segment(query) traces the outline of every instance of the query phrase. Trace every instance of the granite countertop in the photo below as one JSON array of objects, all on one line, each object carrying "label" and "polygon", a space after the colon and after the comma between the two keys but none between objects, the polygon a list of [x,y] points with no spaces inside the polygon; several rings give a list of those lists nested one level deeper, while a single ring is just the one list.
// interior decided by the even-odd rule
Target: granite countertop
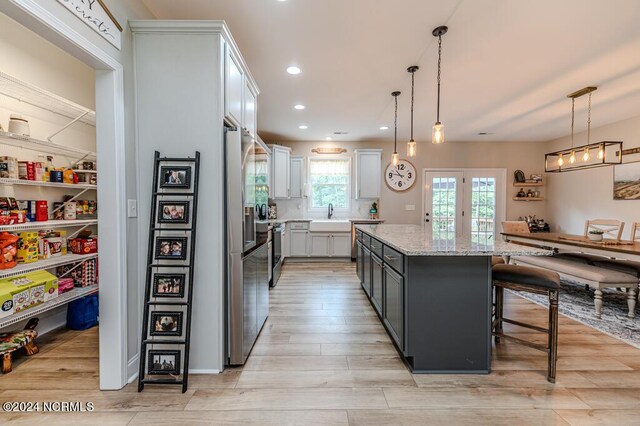
[{"label": "granite countertop", "polygon": [[381,225],[356,225],[356,228],[372,236],[393,248],[408,256],[487,256],[494,255],[498,256],[505,255],[509,256],[528,255],[544,256],[552,255],[553,251],[533,247],[520,245],[503,241],[499,237],[498,240],[491,239],[486,242],[473,242],[470,236],[458,237],[447,239],[445,233],[434,233],[428,228],[418,225],[401,225],[383,224]]},{"label": "granite countertop", "polygon": [[357,218],[337,218],[333,219],[315,218],[294,218],[290,219],[277,219],[269,220],[270,223],[277,223],[300,222],[310,222],[316,220],[320,220],[324,221],[328,220],[339,221],[362,222],[382,223],[385,219],[379,219]]}]

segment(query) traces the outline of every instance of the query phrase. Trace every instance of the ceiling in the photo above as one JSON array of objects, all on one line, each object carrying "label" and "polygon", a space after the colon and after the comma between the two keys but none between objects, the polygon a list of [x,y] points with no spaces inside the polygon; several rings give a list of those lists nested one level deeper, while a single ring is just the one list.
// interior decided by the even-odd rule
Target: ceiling
[{"label": "ceiling", "polygon": [[[330,136],[335,140],[366,141],[389,140],[393,138],[393,90],[403,91],[399,101],[399,140],[404,142],[409,136],[410,75],[405,71],[409,65],[420,65],[420,70],[416,73],[415,138],[418,142],[431,140],[431,127],[435,121],[437,41],[431,34],[433,28],[446,23],[450,30],[443,38],[441,121],[445,124],[447,141],[544,141],[568,135],[570,128],[571,103],[565,95],[590,84],[600,88],[593,96],[592,126],[596,127],[640,114],[640,1],[636,0],[311,0],[143,0],[152,13],[160,19],[221,19],[226,21],[260,89],[258,123],[259,133],[265,141],[310,140],[318,141]],[[577,132],[586,129],[586,100],[586,96],[576,101]],[[288,65],[298,65],[302,70],[301,75],[291,76],[284,71]],[[299,102],[307,107],[301,112],[292,107]],[[391,127],[386,132],[378,129],[383,125]],[[308,125],[308,130],[299,130],[298,125]],[[334,137],[336,131],[349,133]],[[479,131],[491,134],[479,137]]]}]

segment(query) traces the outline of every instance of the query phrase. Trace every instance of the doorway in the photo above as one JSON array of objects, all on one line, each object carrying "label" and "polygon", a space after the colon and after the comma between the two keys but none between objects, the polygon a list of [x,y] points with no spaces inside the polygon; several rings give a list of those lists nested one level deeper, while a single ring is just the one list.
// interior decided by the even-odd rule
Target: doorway
[{"label": "doorway", "polygon": [[506,213],[506,169],[424,169],[423,222],[436,235],[442,240],[453,240],[457,237],[470,235],[473,243],[487,243],[496,237],[497,224],[504,220]]}]

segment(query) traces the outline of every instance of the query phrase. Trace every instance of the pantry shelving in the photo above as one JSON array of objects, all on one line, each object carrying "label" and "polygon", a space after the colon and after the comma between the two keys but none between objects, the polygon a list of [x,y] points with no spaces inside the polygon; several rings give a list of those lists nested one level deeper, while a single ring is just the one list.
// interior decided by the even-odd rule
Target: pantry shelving
[{"label": "pantry shelving", "polygon": [[0,184],[11,185],[23,185],[30,186],[51,187],[69,189],[83,189],[88,190],[93,189],[97,189],[97,185],[80,183],[76,184],[69,184],[52,182],[48,182],[27,180],[6,178],[0,178]]},{"label": "pantry shelving", "polygon": [[54,220],[35,222],[29,222],[20,224],[6,225],[0,225],[0,231],[15,232],[27,230],[47,229],[77,227],[84,227],[93,225],[97,225],[98,221],[97,219],[78,219],[76,220]]},{"label": "pantry shelving", "polygon": [[95,152],[80,149],[56,143],[18,135],[0,130],[0,143],[2,144],[43,153],[61,155],[80,160],[91,161],[95,161],[97,157]]},{"label": "pantry shelving", "polygon": [[58,297],[37,306],[8,316],[0,319],[0,329],[30,318],[63,305],[80,298],[98,292],[98,285],[96,284],[85,287],[81,287],[75,288],[58,296]]},{"label": "pantry shelving", "polygon": [[84,262],[98,257],[98,253],[82,255],[69,253],[65,255],[59,256],[24,264],[19,264],[13,268],[10,269],[0,270],[0,279],[21,275],[30,272],[38,271],[79,262]]}]

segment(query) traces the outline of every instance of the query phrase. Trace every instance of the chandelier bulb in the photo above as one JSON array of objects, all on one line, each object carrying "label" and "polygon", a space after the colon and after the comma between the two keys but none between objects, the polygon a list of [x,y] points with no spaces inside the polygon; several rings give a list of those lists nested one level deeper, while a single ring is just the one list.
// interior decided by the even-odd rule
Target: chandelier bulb
[{"label": "chandelier bulb", "polygon": [[410,157],[415,157],[417,154],[417,148],[416,143],[413,139],[407,143],[407,156]]},{"label": "chandelier bulb", "polygon": [[570,164],[574,164],[576,162],[576,158],[575,151],[571,151],[571,154],[569,160]]},{"label": "chandelier bulb", "polygon": [[445,142],[444,133],[444,126],[441,122],[436,122],[432,130],[432,143],[435,144],[441,144]]},{"label": "chandelier bulb", "polygon": [[590,157],[589,148],[586,148],[585,150],[582,158],[584,162],[588,162],[590,159]]},{"label": "chandelier bulb", "polygon": [[605,154],[604,148],[601,144],[598,154],[598,159],[602,160],[603,158],[604,160]]},{"label": "chandelier bulb", "polygon": [[392,164],[395,166],[397,166],[399,162],[399,154],[396,152],[395,151],[392,155]]},{"label": "chandelier bulb", "polygon": [[563,154],[560,154],[557,162],[558,166],[561,167],[564,165],[564,161]]}]

